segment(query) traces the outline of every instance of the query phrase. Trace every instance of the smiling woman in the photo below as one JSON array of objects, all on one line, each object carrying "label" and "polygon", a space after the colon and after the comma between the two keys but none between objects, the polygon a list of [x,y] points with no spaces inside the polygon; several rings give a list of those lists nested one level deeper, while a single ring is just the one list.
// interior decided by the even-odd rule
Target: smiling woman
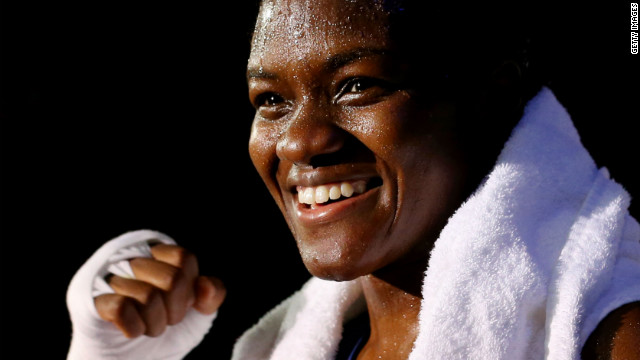
[{"label": "smiling woman", "polygon": [[[295,237],[307,268],[318,277],[336,280],[346,280],[369,274],[390,264],[419,261],[426,267],[426,254],[446,220],[465,197],[462,191],[464,166],[454,130],[453,107],[448,103],[439,103],[430,108],[420,101],[420,89],[410,82],[415,70],[407,68],[406,58],[398,56],[387,28],[389,13],[368,4],[365,11],[361,3],[329,2],[318,7],[304,2],[290,3],[285,13],[279,2],[266,2],[259,17],[248,67],[249,96],[256,109],[250,145],[250,153],[256,167],[282,211]],[[323,205],[326,188],[339,184],[347,191],[338,201]],[[418,293],[421,279],[417,279],[413,293]],[[359,190],[352,197],[350,187]],[[410,258],[420,253],[419,260]],[[422,141],[429,136],[434,141]]]},{"label": "smiling woman", "polygon": [[[445,358],[486,359],[571,359],[607,356],[613,359],[637,359],[640,334],[640,226],[627,212],[630,196],[610,178],[607,169],[598,169],[581,142],[568,114],[530,67],[524,21],[515,9],[473,8],[461,15],[456,7],[419,1],[264,0],[257,19],[247,70],[249,98],[256,110],[249,142],[250,158],[281,211],[295,239],[303,262],[314,278],[242,336],[235,345],[233,359],[422,359]],[[74,277],[67,296],[75,331],[69,358],[181,358],[202,340],[226,295],[221,280],[199,275],[196,258],[165,235],[147,230],[125,234],[102,247]],[[460,47],[466,32],[455,28],[454,18],[478,31]]]}]

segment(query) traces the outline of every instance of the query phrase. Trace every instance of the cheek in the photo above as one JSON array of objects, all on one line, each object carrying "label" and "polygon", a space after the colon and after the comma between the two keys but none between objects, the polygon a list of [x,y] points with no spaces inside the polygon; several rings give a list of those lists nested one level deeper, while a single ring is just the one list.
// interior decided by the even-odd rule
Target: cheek
[{"label": "cheek", "polygon": [[397,227],[406,237],[427,239],[429,247],[436,239],[449,218],[466,198],[465,187],[467,172],[467,165],[450,133],[442,133],[435,131],[423,144],[413,147],[404,148],[405,169],[400,176],[401,182],[399,198],[402,204]]},{"label": "cheek", "polygon": [[[269,190],[275,198],[279,192],[275,178],[275,173],[277,165],[276,146],[277,145],[278,133],[277,127],[267,121],[255,120],[252,127],[249,143],[249,151],[250,157],[256,169]],[[276,201],[280,201],[276,197]]]},{"label": "cheek", "polygon": [[428,108],[413,106],[408,97],[396,98],[397,102],[376,105],[368,115],[360,117],[367,120],[359,123],[361,141],[373,150],[379,160],[388,168],[394,197],[388,202],[398,207],[386,212],[398,211],[396,220],[388,234],[394,234],[383,244],[378,244],[382,254],[385,250],[389,257],[396,257],[427,240],[432,241],[448,218],[462,200],[462,183],[465,175],[463,158],[460,153],[452,128],[456,118],[455,110],[447,103],[435,104]]},{"label": "cheek", "polygon": [[339,126],[352,136],[359,142],[371,151],[376,158],[384,160],[393,155],[394,149],[399,140],[399,135],[402,131],[404,118],[399,115],[398,111],[384,103],[379,103],[362,108],[349,108],[342,111],[339,116]]},{"label": "cheek", "polygon": [[344,128],[373,152],[375,156],[385,162],[389,161],[395,163],[399,148],[409,144],[413,146],[421,146],[429,132],[431,112],[434,109],[423,109],[417,107],[411,95],[406,92],[397,92],[384,101],[362,108],[350,109],[342,113],[341,120]]}]

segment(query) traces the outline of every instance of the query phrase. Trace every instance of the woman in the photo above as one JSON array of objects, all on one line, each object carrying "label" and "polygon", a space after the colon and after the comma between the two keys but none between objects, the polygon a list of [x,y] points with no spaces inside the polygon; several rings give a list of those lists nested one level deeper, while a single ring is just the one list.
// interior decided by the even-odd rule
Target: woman
[{"label": "woman", "polygon": [[[494,29],[473,20],[494,24],[490,9],[462,20],[477,39],[459,47],[468,30],[456,31],[454,8],[415,1],[270,0],[262,4],[253,39],[247,73],[249,97],[256,110],[249,146],[251,159],[291,228],[307,270],[314,276],[303,289],[268,314],[236,343],[234,359],[291,359],[580,358],[640,359],[640,301],[639,233],[637,222],[626,213],[629,195],[597,168],[582,146],[564,110],[549,91],[529,79],[519,32],[504,31],[505,18]],[[163,234],[145,231],[126,234],[106,244],[80,270],[70,285],[68,301],[75,330],[69,358],[181,358],[204,337],[225,294],[221,281],[199,275],[195,258]],[[468,58],[480,49],[493,56]]]}]

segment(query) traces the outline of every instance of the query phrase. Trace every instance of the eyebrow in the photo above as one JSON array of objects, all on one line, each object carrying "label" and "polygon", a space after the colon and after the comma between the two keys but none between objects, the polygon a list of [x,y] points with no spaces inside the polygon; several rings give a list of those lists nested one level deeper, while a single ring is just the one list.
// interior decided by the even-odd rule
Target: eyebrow
[{"label": "eyebrow", "polygon": [[[358,48],[346,52],[333,55],[327,58],[325,68],[330,71],[334,71],[346,65],[362,58],[374,56],[388,55],[390,50],[377,48]],[[256,79],[277,79],[279,75],[266,71],[261,68],[249,68],[247,71],[247,80]]]},{"label": "eyebrow", "polygon": [[254,79],[277,79],[278,77],[276,74],[264,71],[262,68],[251,68],[247,70],[247,80]]},{"label": "eyebrow", "polygon": [[326,66],[328,70],[334,71],[346,65],[362,58],[370,57],[375,56],[388,55],[389,51],[385,49],[375,48],[358,48],[353,50],[331,56],[327,60],[327,66]]}]

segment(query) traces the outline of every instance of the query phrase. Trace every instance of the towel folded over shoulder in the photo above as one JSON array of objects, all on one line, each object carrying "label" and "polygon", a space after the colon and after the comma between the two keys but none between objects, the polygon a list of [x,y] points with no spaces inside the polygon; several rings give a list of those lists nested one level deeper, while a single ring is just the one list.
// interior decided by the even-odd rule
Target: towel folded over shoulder
[{"label": "towel folded over shoulder", "polygon": [[[419,334],[409,359],[579,359],[580,351],[589,335],[608,313],[621,305],[640,299],[640,226],[628,213],[630,198],[626,191],[610,178],[607,170],[598,168],[582,144],[570,117],[548,88],[543,88],[527,105],[523,116],[510,137],[490,174],[472,196],[457,210],[443,230],[432,251],[424,282]],[[335,283],[313,278],[298,292],[269,313],[237,342],[232,359],[287,359],[326,360],[333,359],[341,337],[342,323],[358,307],[361,291],[357,281]]]}]

